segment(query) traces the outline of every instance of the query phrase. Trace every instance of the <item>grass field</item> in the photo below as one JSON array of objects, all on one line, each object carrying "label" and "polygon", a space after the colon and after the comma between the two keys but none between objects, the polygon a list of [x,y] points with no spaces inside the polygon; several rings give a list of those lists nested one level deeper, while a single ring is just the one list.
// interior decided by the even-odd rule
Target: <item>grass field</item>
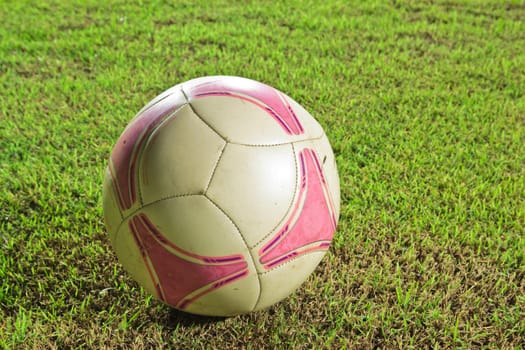
[{"label": "grass field", "polygon": [[[160,2],[92,1],[0,1],[0,345],[4,349],[59,348],[204,348],[217,349],[308,348],[465,348],[524,349],[525,339],[525,1],[261,1],[173,2],[170,6]],[[317,270],[295,294],[268,310],[242,316],[217,319],[187,315],[171,309],[145,294],[115,260],[102,220],[101,197],[102,176],[111,148],[126,124],[145,103],[170,86],[195,77],[215,74],[238,75],[260,80],[287,93],[307,108],[325,128],[337,157],[341,181],[342,213],[334,244]]]}]

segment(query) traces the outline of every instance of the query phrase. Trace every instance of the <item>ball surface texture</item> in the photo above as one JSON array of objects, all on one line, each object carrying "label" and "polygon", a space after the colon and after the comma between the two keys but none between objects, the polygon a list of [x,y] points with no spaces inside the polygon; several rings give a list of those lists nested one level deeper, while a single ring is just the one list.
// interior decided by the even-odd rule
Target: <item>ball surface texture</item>
[{"label": "ball surface texture", "polygon": [[309,113],[289,96],[265,84],[245,78],[226,76],[209,76],[188,81],[168,89],[145,106],[128,124],[114,146],[104,175],[103,196],[104,218],[112,246],[121,264],[144,289],[172,307],[195,314],[225,316],[246,313],[268,307],[283,299],[299,287],[314,270],[329,248],[339,217],[339,179],[332,149],[323,129]]}]

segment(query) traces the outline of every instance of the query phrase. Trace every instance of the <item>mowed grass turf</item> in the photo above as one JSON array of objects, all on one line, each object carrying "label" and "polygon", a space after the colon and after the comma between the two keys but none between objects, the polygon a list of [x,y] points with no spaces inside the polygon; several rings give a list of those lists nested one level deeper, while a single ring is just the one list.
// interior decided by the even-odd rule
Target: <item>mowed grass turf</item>
[{"label": "mowed grass turf", "polygon": [[[227,1],[165,4],[146,1],[135,4],[127,1],[7,1],[0,3],[0,345],[4,348],[215,348],[219,349],[304,348],[524,348],[525,328],[525,3],[521,1],[313,1],[261,2]],[[102,220],[101,197],[102,176],[111,148],[126,124],[145,103],[170,86],[195,77],[214,74],[239,75],[265,82],[291,95],[316,117],[326,130],[337,157],[341,181],[342,212],[333,245],[318,269],[295,294],[266,311],[230,318],[205,318],[178,313],[145,294],[116,261]]]}]

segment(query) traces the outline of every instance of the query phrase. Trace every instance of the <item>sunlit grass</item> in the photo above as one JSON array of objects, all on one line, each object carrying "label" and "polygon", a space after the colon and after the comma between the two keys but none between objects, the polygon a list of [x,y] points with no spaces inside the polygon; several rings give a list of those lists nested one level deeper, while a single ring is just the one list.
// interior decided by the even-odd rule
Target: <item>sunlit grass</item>
[{"label": "sunlit grass", "polygon": [[[0,345],[5,348],[192,348],[453,348],[520,348],[525,338],[525,101],[525,6],[522,1],[354,2],[203,2],[199,4],[108,2],[0,2],[0,247]],[[112,145],[128,121],[149,100],[172,85],[199,76],[214,74],[237,75],[259,80],[282,90],[304,105],[324,126],[336,154],[341,178],[342,202],[340,223],[333,245],[317,271],[294,295],[269,310],[228,319],[211,319],[176,313],[145,294],[122,269],[111,250],[101,217],[101,177]]]}]

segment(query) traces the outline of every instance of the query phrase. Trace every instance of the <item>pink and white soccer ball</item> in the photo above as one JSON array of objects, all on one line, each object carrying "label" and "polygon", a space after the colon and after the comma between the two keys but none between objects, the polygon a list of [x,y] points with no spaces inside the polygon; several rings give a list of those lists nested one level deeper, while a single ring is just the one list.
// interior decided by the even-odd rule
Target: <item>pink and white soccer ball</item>
[{"label": "pink and white soccer ball", "polygon": [[126,127],[114,147],[105,173],[103,197],[104,218],[112,245],[121,264],[143,288],[168,305],[187,312],[206,315],[236,315],[266,308],[281,300],[297,289],[314,270],[329,248],[339,217],[339,179],[333,152],[323,129],[309,113],[289,96],[265,84],[240,77],[212,76],[191,80],[170,88],[147,104]]}]

